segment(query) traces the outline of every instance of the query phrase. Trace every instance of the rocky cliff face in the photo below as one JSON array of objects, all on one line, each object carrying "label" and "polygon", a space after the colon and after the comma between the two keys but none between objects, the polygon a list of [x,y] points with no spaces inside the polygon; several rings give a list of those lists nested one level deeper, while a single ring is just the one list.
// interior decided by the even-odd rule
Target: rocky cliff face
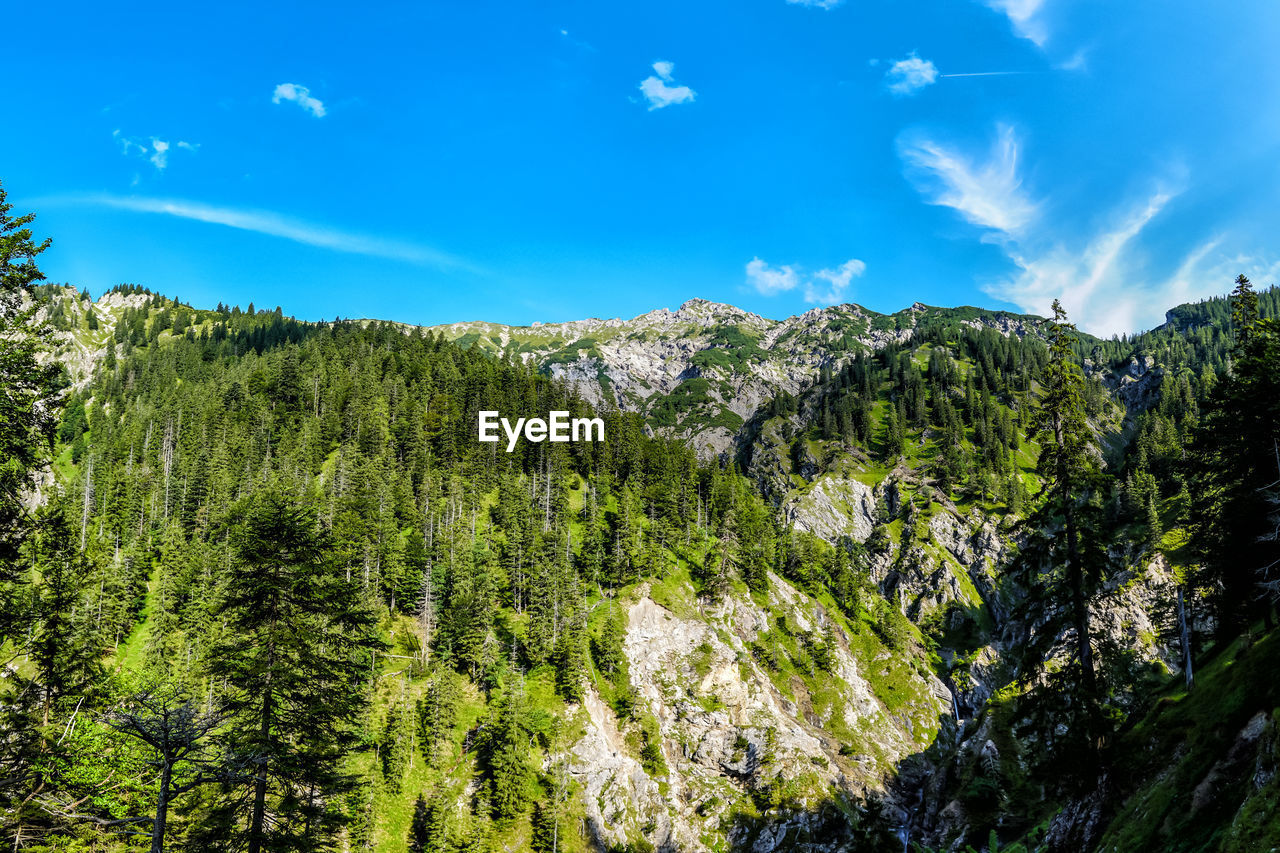
[{"label": "rocky cliff face", "polygon": [[[139,294],[107,293],[94,302],[84,298],[73,288],[65,287],[55,299],[60,306],[68,328],[55,329],[53,336],[54,348],[46,357],[55,359],[64,365],[75,388],[81,388],[88,383],[98,362],[104,357],[108,348],[117,346],[112,336],[116,325],[126,309],[143,307],[149,297]],[[38,320],[44,321],[48,319],[54,303],[50,302],[37,313]],[[98,323],[98,329],[89,329],[86,318],[91,310]]]},{"label": "rocky cliff face", "polygon": [[[605,844],[621,844],[641,838],[661,849],[692,851],[723,849],[726,833],[738,844],[763,853],[793,849],[791,843],[829,802],[857,802],[870,791],[883,791],[893,765],[931,743],[951,701],[946,688],[930,671],[893,658],[877,639],[851,625],[778,576],[770,576],[770,594],[759,601],[739,591],[714,606],[694,599],[690,588],[669,608],[656,603],[644,586],[629,607],[625,653],[642,714],[651,716],[660,738],[663,770],[647,774],[612,710],[593,693],[583,702],[583,735],[571,752],[573,773],[582,782],[588,821]],[[797,654],[806,637],[828,637],[831,659],[825,671],[796,672],[793,663],[779,664],[760,651],[763,644]]]},{"label": "rocky cliff face", "polygon": [[1121,370],[1115,371],[1103,368],[1086,359],[1084,368],[1089,376],[1097,375],[1116,398],[1123,402],[1128,410],[1139,410],[1149,408],[1157,399],[1164,376],[1164,368],[1156,364],[1155,359],[1148,355],[1140,359],[1135,355]]}]

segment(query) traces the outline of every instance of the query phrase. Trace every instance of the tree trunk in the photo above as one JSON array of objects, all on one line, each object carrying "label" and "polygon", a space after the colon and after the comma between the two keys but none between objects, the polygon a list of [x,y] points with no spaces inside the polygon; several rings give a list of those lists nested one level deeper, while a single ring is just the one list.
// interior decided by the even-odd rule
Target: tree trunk
[{"label": "tree trunk", "polygon": [[1077,635],[1077,644],[1082,673],[1082,684],[1088,701],[1093,702],[1096,698],[1096,682],[1090,637],[1088,611],[1085,599],[1083,571],[1079,558],[1078,535],[1070,493],[1066,492],[1065,514],[1068,543],[1069,579],[1071,590],[1074,623]]},{"label": "tree trunk", "polygon": [[155,816],[153,823],[152,837],[150,849],[151,853],[163,853],[172,768],[171,764],[166,758],[159,787]]},{"label": "tree trunk", "polygon": [[[260,853],[263,843],[263,829],[265,821],[265,806],[267,782],[266,770],[268,758],[264,751],[261,755],[255,778],[255,794],[247,853]],[[260,748],[264,749],[269,739],[273,711],[272,702],[272,674],[274,662],[274,642],[268,643],[268,653],[266,683],[263,694],[260,727]]]},{"label": "tree trunk", "polygon": [[1183,659],[1186,688],[1189,692],[1193,685],[1192,652],[1190,626],[1186,616],[1183,590],[1180,585],[1177,592],[1177,607],[1181,648]]}]

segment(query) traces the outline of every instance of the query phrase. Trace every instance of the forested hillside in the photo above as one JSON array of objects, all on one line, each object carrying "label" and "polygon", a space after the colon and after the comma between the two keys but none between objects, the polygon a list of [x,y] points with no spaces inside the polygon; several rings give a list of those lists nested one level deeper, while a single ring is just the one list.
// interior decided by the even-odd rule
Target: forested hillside
[{"label": "forested hillside", "polygon": [[[627,412],[557,367],[518,345],[378,322],[299,323],[276,309],[195,308],[130,284],[100,297],[38,282],[41,244],[0,198],[0,340],[4,345],[0,485],[0,825],[13,850],[979,850],[1261,850],[1280,843],[1275,632],[1280,353],[1276,290],[1256,294],[1242,278],[1233,297],[1174,309],[1163,328],[1104,342],[1076,334],[1068,321],[917,307],[889,325],[847,308],[848,336],[803,324],[746,333],[751,317],[684,329],[669,311],[664,333],[724,395],[769,365],[790,330],[809,372],[762,385],[736,422],[711,403],[699,410],[732,437],[719,457],[675,436],[691,410],[677,390]],[[520,418],[561,410],[604,418],[604,442],[488,444],[476,441],[479,410]]]}]

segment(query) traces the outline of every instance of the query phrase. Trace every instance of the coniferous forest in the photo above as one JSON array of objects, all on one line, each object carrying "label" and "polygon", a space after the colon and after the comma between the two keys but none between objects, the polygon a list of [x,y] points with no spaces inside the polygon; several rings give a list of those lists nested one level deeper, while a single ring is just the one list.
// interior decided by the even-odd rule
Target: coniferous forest
[{"label": "coniferous forest", "polygon": [[[1023,335],[981,325],[967,310],[929,314],[888,345],[846,344],[801,387],[776,393],[740,426],[733,451],[708,457],[663,426],[689,411],[689,385],[649,418],[606,394],[601,401],[519,353],[497,354],[429,329],[372,321],[296,322],[280,308],[197,307],[127,284],[95,303],[88,294],[42,282],[40,229],[0,198],[0,833],[12,851],[965,850],[1265,850],[1280,842],[1280,633],[1280,295],[1239,278],[1230,297],[1173,308],[1164,327],[1107,341],[1077,332],[1057,303]],[[478,411],[521,417],[561,410],[605,420],[605,441],[503,445],[476,441]],[[758,346],[732,325],[712,334],[699,378],[715,383]],[[686,652],[655,662],[646,650],[688,636]],[[67,356],[67,340],[93,343],[88,362]],[[850,482],[836,497],[813,484]]]}]

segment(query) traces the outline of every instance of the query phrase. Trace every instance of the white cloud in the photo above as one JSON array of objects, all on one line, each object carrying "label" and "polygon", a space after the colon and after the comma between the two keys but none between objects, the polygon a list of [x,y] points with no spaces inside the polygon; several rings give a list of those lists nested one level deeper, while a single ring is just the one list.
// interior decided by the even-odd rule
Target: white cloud
[{"label": "white cloud", "polygon": [[159,171],[166,169],[170,152],[175,148],[194,153],[198,149],[199,145],[181,141],[174,143],[155,137],[150,137],[149,141],[142,141],[124,136],[118,128],[113,133],[113,137],[120,144],[122,153],[127,156],[137,156],[147,160]]},{"label": "white cloud", "polygon": [[1163,323],[1164,312],[1175,305],[1224,292],[1239,271],[1265,281],[1280,270],[1280,265],[1246,257],[1226,257],[1219,250],[1225,238],[1217,236],[1202,242],[1184,255],[1170,273],[1148,262],[1143,244],[1143,233],[1177,197],[1177,190],[1158,185],[1140,198],[1118,205],[1101,226],[1073,236],[1070,222],[1037,215],[1046,203],[1025,193],[1019,173],[1019,146],[1012,128],[1000,127],[995,145],[984,161],[977,163],[934,141],[920,138],[899,147],[908,175],[932,179],[919,185],[927,203],[949,206],[984,231],[982,239],[999,245],[1015,269],[1010,275],[981,284],[984,291],[1029,313],[1046,315],[1053,300],[1060,299],[1072,319],[1082,330],[1101,336],[1137,332]]},{"label": "white cloud", "polygon": [[672,62],[661,60],[654,63],[652,67],[656,76],[651,75],[640,83],[639,88],[648,103],[648,109],[652,111],[676,104],[691,102],[696,99],[696,92],[687,86],[674,84],[673,74],[675,66]]},{"label": "white cloud", "polygon": [[745,265],[746,283],[762,295],[771,296],[803,287],[806,303],[828,305],[842,302],[853,278],[860,276],[866,271],[865,263],[857,259],[851,259],[835,269],[823,269],[808,275],[798,268],[788,265],[774,267],[757,257]]},{"label": "white cloud", "polygon": [[299,243],[340,252],[378,257],[417,264],[479,272],[476,268],[463,259],[428,247],[343,230],[292,218],[270,211],[240,209],[214,206],[187,200],[105,195],[76,195],[52,197],[40,200],[46,205],[90,205],[134,212],[161,214],[278,237]]},{"label": "white cloud", "polygon": [[770,296],[792,290],[799,284],[799,278],[796,272],[791,266],[771,267],[764,261],[757,257],[746,264],[745,270],[748,284],[762,295]]},{"label": "white cloud", "polygon": [[1146,262],[1141,244],[1142,231],[1176,196],[1161,188],[1116,216],[1110,226],[1087,241],[1082,249],[1071,249],[1059,242],[1036,254],[1010,253],[1019,270],[1011,277],[984,285],[985,292],[1014,304],[1024,311],[1046,314],[1053,298],[1059,298],[1079,328],[1100,336],[1128,333],[1160,326],[1168,309],[1183,303],[1202,299],[1228,292],[1236,275],[1243,273],[1256,282],[1275,282],[1280,262],[1243,255],[1228,255],[1220,251],[1225,237],[1213,236],[1190,249],[1171,272],[1163,273]]},{"label": "white cloud", "polygon": [[153,152],[149,159],[158,170],[163,170],[167,165],[167,159],[170,143],[153,137],[152,140],[152,146]]},{"label": "white cloud", "polygon": [[825,10],[829,10],[838,6],[844,1],[842,0],[786,0],[787,4],[792,5],[800,5],[815,8],[820,8]]},{"label": "white cloud", "polygon": [[938,70],[931,61],[920,59],[914,51],[905,58],[894,62],[885,75],[886,84],[889,91],[894,94],[903,96],[912,95],[936,81],[938,77]]},{"label": "white cloud", "polygon": [[953,208],[969,222],[992,231],[1015,235],[1038,217],[1039,205],[1024,191],[1018,170],[1019,143],[1012,126],[999,126],[995,143],[984,162],[975,162],[952,149],[922,136],[904,136],[899,143],[899,153],[929,203]]},{"label": "white cloud", "polygon": [[326,108],[322,102],[311,95],[309,88],[295,83],[281,83],[275,87],[272,99],[272,104],[279,104],[286,101],[294,102],[305,111],[310,113],[317,118],[323,118],[326,114]]},{"label": "white cloud", "polygon": [[1041,16],[1046,0],[983,0],[986,6],[1007,16],[1015,33],[1020,37],[1029,40],[1042,48],[1048,39],[1048,30]]},{"label": "white cloud", "polygon": [[1085,48],[1079,48],[1071,56],[1055,65],[1055,69],[1063,71],[1087,71],[1089,50]]},{"label": "white cloud", "polygon": [[813,279],[827,282],[826,288],[819,288],[814,280],[807,282],[805,288],[805,300],[810,303],[826,305],[842,303],[853,278],[861,276],[867,267],[863,261],[851,258],[835,270],[823,269],[814,274]]},{"label": "white cloud", "polygon": [[[1145,281],[1133,256],[1133,245],[1145,227],[1162,211],[1174,195],[1160,189],[1114,220],[1106,228],[1087,239],[1083,246],[1069,247],[1052,238],[1027,241],[1029,248],[1014,241],[1005,248],[1019,271],[1006,280],[985,284],[985,292],[1018,306],[1023,311],[1045,314],[1054,298],[1060,299],[1071,317],[1083,329],[1098,334],[1130,332],[1156,324],[1153,320],[1174,304],[1171,283]],[[1184,263],[1182,291],[1193,264],[1188,268]]]}]

